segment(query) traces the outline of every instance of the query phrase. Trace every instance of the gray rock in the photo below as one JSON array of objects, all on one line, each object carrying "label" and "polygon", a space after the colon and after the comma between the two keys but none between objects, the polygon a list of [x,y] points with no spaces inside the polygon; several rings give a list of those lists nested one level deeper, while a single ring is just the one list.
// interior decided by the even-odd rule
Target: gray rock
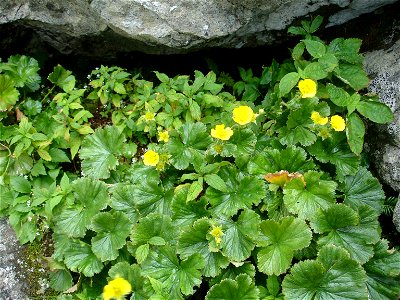
[{"label": "gray rock", "polygon": [[156,54],[183,53],[204,48],[215,47],[239,48],[245,46],[272,45],[285,39],[286,30],[293,21],[320,10],[329,20],[328,26],[340,24],[388,4],[392,4],[397,0],[322,0],[318,1],[300,0],[195,0],[112,0],[73,0],[69,1],[59,0],[46,1],[42,0],[6,0],[0,2],[0,24],[16,24],[30,28],[39,34],[40,38],[61,52],[67,54],[72,52],[99,57],[114,55],[118,52],[127,52],[136,50]]},{"label": "gray rock", "polygon": [[395,226],[397,231],[400,232],[400,195],[399,193],[399,197],[393,212],[393,222]]},{"label": "gray rock", "polygon": [[390,107],[395,116],[394,121],[386,125],[371,125],[368,134],[368,148],[375,168],[381,180],[390,186],[396,191],[400,191],[400,39],[393,46],[386,50],[379,50],[371,52],[365,54],[365,67],[367,71],[373,79],[369,86],[369,90],[379,95],[381,101]]},{"label": "gray rock", "polygon": [[25,271],[23,269],[22,252],[22,248],[19,243],[12,228],[9,225],[6,219],[0,219],[0,300],[24,300],[29,298],[26,295],[27,291],[26,280],[24,276]]}]

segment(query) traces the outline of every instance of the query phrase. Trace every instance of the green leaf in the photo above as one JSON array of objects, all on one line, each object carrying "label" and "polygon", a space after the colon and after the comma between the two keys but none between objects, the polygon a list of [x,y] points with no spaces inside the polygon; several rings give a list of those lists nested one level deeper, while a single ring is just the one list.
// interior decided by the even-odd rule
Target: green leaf
[{"label": "green leaf", "polygon": [[32,176],[36,176],[34,177],[41,175],[47,175],[46,170],[43,164],[43,160],[40,160],[35,163],[36,164],[32,167],[31,172]]},{"label": "green leaf", "polygon": [[286,95],[295,87],[298,82],[300,78],[300,75],[296,72],[291,72],[282,77],[281,81],[279,83],[279,87],[280,95],[281,97]]},{"label": "green leaf", "polygon": [[351,258],[363,264],[369,260],[373,255],[373,244],[379,240],[380,234],[379,224],[377,219],[378,215],[373,209],[368,206],[360,206],[358,213],[349,207],[343,204],[336,204],[325,210],[318,210],[311,219],[311,226],[314,231],[322,234],[318,240],[318,244],[322,245],[326,245],[330,244],[343,247],[350,253]]},{"label": "green leaf", "polygon": [[352,99],[350,95],[343,89],[332,84],[328,83],[326,86],[330,99],[335,105],[345,107],[352,105]]},{"label": "green leaf", "polygon": [[258,233],[260,218],[258,214],[251,210],[243,210],[236,221],[233,221],[229,219],[221,219],[222,228],[224,233],[221,244],[223,255],[230,259],[231,262],[239,262],[248,258],[255,246],[253,239]]},{"label": "green leaf", "polygon": [[293,180],[287,183],[283,189],[284,195],[283,199],[286,206],[289,211],[296,214],[303,219],[310,219],[320,208],[327,209],[335,203],[335,190],[337,186],[336,182],[327,180],[320,179],[323,174],[315,171],[309,171],[304,174],[305,185],[299,180]]},{"label": "green leaf", "polygon": [[83,141],[79,154],[82,161],[82,171],[84,175],[92,177],[96,179],[104,179],[110,177],[110,170],[115,169],[118,164],[118,156],[122,155],[122,151],[125,140],[125,136],[115,127],[107,126],[108,127],[96,129],[95,133],[86,137]]},{"label": "green leaf", "polygon": [[210,186],[217,190],[224,192],[228,191],[227,190],[227,187],[225,182],[221,178],[221,177],[216,174],[206,174],[204,177],[205,182]]},{"label": "green leaf", "polygon": [[296,35],[306,35],[307,33],[302,27],[294,26],[290,26],[288,29],[288,33],[290,33]]},{"label": "green leaf", "polygon": [[0,112],[3,111],[10,109],[18,101],[19,93],[15,87],[15,84],[10,77],[6,75],[0,74]]},{"label": "green leaf", "polygon": [[266,220],[260,223],[261,233],[256,245],[262,248],[258,253],[257,258],[257,266],[260,271],[268,275],[279,275],[283,273],[291,266],[291,262],[295,251],[306,247],[310,244],[312,236],[311,230],[305,222],[305,221],[292,217],[284,217],[278,222],[271,220]]},{"label": "green leaf", "polygon": [[325,78],[329,75],[328,74],[324,69],[323,65],[318,62],[312,62],[305,67],[304,72],[304,77],[312,79],[317,81]]},{"label": "green leaf", "polygon": [[250,262],[246,262],[238,264],[237,265],[239,266],[232,265],[234,264],[229,264],[227,268],[224,268],[220,274],[210,280],[210,285],[213,285],[219,283],[223,280],[226,279],[230,279],[235,280],[236,277],[241,274],[246,274],[252,278],[254,278],[256,273],[256,270],[254,265]]},{"label": "green leaf", "polygon": [[114,210],[124,212],[128,217],[131,223],[136,223],[139,217],[139,213],[137,209],[135,199],[133,196],[135,192],[135,186],[130,184],[118,184],[112,192],[111,199],[111,203],[110,205]]},{"label": "green leaf", "polygon": [[128,217],[122,212],[114,211],[116,212],[103,212],[99,213],[93,217],[92,222],[91,229],[98,234],[91,239],[93,253],[103,262],[106,261],[110,261],[115,259],[119,256],[118,250],[125,246],[126,240],[130,233],[132,225]]},{"label": "green leaf", "polygon": [[177,169],[182,170],[188,168],[189,164],[198,165],[202,164],[204,160],[204,153],[208,146],[212,141],[211,137],[207,129],[205,124],[201,123],[187,123],[182,126],[179,131],[180,139],[172,138],[170,142],[167,145],[167,150],[171,157],[171,164]]},{"label": "green leaf", "polygon": [[357,155],[360,155],[363,149],[365,131],[365,127],[363,122],[357,113],[353,112],[348,116],[347,121],[346,132],[348,143],[350,147],[351,151]]},{"label": "green leaf", "polygon": [[1,201],[0,202],[0,214],[1,214],[11,205],[14,200],[15,196],[13,195],[15,194],[9,187],[1,185],[0,192],[0,197]]},{"label": "green leaf", "polygon": [[126,91],[124,86],[123,83],[117,82],[115,82],[114,87],[114,91],[119,94],[126,94]]},{"label": "green leaf", "polygon": [[23,105],[24,109],[24,113],[29,116],[34,116],[38,114],[42,111],[42,105],[40,101],[36,101],[31,99],[26,100]]},{"label": "green leaf", "polygon": [[202,270],[203,275],[209,277],[213,277],[220,273],[221,269],[226,267],[229,263],[229,260],[219,252],[211,252],[209,246],[209,242],[207,239],[207,235],[211,229],[210,224],[208,219],[203,218],[198,220],[194,222],[193,226],[182,231],[180,235],[177,249],[177,253],[181,255],[179,256],[184,259],[192,255],[197,253],[201,255],[205,262],[204,268]]},{"label": "green leaf", "polygon": [[75,81],[75,77],[72,75],[72,72],[65,69],[60,65],[57,65],[54,69],[52,73],[48,76],[48,79],[54,84],[62,89],[67,93],[69,93],[74,89],[76,80]]},{"label": "green leaf", "polygon": [[222,107],[226,104],[225,103],[221,97],[215,95],[209,94],[203,94],[201,98],[204,103],[205,103],[205,107]]},{"label": "green leaf", "polygon": [[194,101],[190,101],[192,102],[189,105],[189,110],[191,115],[193,119],[193,120],[198,121],[201,119],[201,109],[198,103]]},{"label": "green leaf", "polygon": [[182,186],[178,186],[175,190],[174,197],[171,204],[172,212],[172,219],[176,225],[176,226],[181,228],[192,225],[194,221],[195,221],[209,215],[206,209],[207,202],[203,197],[196,201],[192,201],[188,203],[186,200],[189,188],[188,183]]},{"label": "green leaf", "polygon": [[32,91],[38,90],[41,79],[38,73],[39,67],[37,60],[31,57],[28,57],[24,55],[17,55],[13,56],[10,56],[7,63],[2,65],[1,68],[5,70],[5,74],[11,77],[18,87],[22,87],[26,86]]},{"label": "green leaf", "polygon": [[400,270],[399,266],[400,258],[400,252],[388,249],[388,242],[385,240],[380,240],[374,247],[374,256],[363,266],[367,274],[367,286],[369,297],[369,299],[379,299],[386,300],[397,299],[400,294],[400,287],[399,282]]},{"label": "green leaf", "polygon": [[197,70],[194,71],[195,77],[195,79],[193,83],[192,88],[193,92],[195,93],[200,90],[200,88],[204,85],[205,81],[205,78],[203,73]]},{"label": "green leaf", "polygon": [[257,139],[255,135],[252,130],[240,128],[241,129],[235,130],[233,135],[229,141],[226,146],[232,145],[232,148],[235,149],[234,153],[234,157],[236,158],[245,156],[253,153],[257,140]]},{"label": "green leaf", "polygon": [[202,276],[200,271],[205,265],[204,260],[200,254],[194,254],[185,259],[180,262],[172,248],[161,248],[158,254],[150,254],[146,261],[142,265],[142,274],[149,276],[162,282],[168,293],[172,299],[181,299],[181,293],[185,295],[190,295],[194,293],[194,286],[200,286],[202,281],[201,278]]},{"label": "green leaf", "polygon": [[339,63],[337,57],[336,59],[335,55],[328,53],[327,53],[317,60],[325,72],[331,72],[337,67]]},{"label": "green leaf", "polygon": [[52,158],[48,152],[44,149],[39,148],[38,150],[37,148],[37,152],[42,159],[48,161],[52,161]]},{"label": "green leaf", "polygon": [[212,212],[218,215],[222,215],[231,216],[237,213],[239,209],[251,208],[253,204],[258,204],[265,195],[265,182],[256,177],[243,175],[245,174],[239,172],[233,167],[222,167],[218,174],[225,182],[227,187],[227,192],[220,191],[211,187],[208,187],[204,196],[211,205]]},{"label": "green leaf", "polygon": [[132,191],[132,196],[136,203],[136,207],[139,212],[143,217],[151,213],[158,213],[167,215],[171,215],[171,209],[170,205],[174,194],[172,187],[166,186],[161,182],[159,178],[155,180],[150,177],[146,177],[134,185],[136,186]]},{"label": "green leaf", "polygon": [[49,274],[50,287],[56,291],[60,291],[58,292],[64,291],[72,287],[73,279],[71,274],[69,270],[62,269],[51,272]]},{"label": "green leaf", "polygon": [[[148,277],[149,280],[152,287],[154,291],[155,292],[150,299],[151,300],[169,300],[169,296],[164,287],[161,281],[158,280],[151,277]],[[181,295],[179,295],[180,298],[178,299],[182,299]]]},{"label": "green leaf", "polygon": [[49,150],[49,154],[51,157],[51,161],[54,162],[58,163],[63,162],[70,162],[70,160],[64,151],[60,149],[56,148],[52,148]]},{"label": "green leaf", "polygon": [[141,218],[139,222],[134,227],[132,231],[131,238],[133,245],[140,245],[147,244],[151,239],[156,238],[161,238],[165,241],[170,244],[175,244],[177,237],[178,233],[176,228],[172,222],[171,218],[168,216],[160,214],[150,214],[144,218]]},{"label": "green leaf", "polygon": [[169,83],[170,79],[166,74],[158,72],[159,71],[154,71],[154,74],[155,72],[157,78],[163,83]]},{"label": "green leaf", "polygon": [[334,70],[335,75],[341,80],[345,83],[349,85],[354,89],[357,91],[367,87],[370,81],[365,71],[361,66],[344,63],[340,63],[338,67]]},{"label": "green leaf", "polygon": [[360,164],[360,158],[353,153],[350,149],[346,139],[345,135],[340,133],[332,133],[332,137],[323,141],[319,139],[312,145],[308,149],[309,153],[314,156],[318,160],[324,163],[331,162],[336,168],[336,172],[339,180],[342,181],[344,177],[348,175],[352,175],[356,173]]},{"label": "green leaf", "polygon": [[304,40],[302,40],[305,44],[307,50],[313,58],[321,58],[326,52],[326,46],[322,43],[318,41],[306,39]]},{"label": "green leaf", "polygon": [[269,275],[267,279],[267,287],[270,294],[275,297],[277,296],[280,290],[280,284],[276,275]]},{"label": "green leaf", "polygon": [[199,179],[191,184],[187,194],[187,198],[186,201],[189,202],[195,200],[203,190],[203,181],[204,181],[202,177],[199,178]]},{"label": "green leaf", "polygon": [[319,15],[312,21],[312,22],[310,26],[310,31],[308,32],[312,33],[316,32],[319,28],[323,21],[323,17]]},{"label": "green leaf", "polygon": [[[292,54],[293,59],[296,60],[300,60],[302,58],[305,48],[305,46],[303,42],[299,42],[293,49]],[[264,84],[270,83],[269,82],[272,80],[270,79]],[[271,76],[272,75],[267,75],[270,76]],[[272,77],[268,77],[270,78]],[[262,81],[261,83],[263,83]]]},{"label": "green leaf", "polygon": [[330,43],[328,47],[328,51],[333,54],[339,59],[348,63],[361,65],[363,61],[363,57],[358,53],[360,49],[362,43],[361,39],[352,38],[346,39],[340,38],[336,38]]},{"label": "green leaf", "polygon": [[[34,220],[29,221],[28,217],[33,217],[33,214],[31,213],[23,215],[20,213],[14,211],[14,212],[10,214],[9,218],[9,222],[15,232],[20,243],[24,244],[28,242],[32,242],[38,238],[37,233],[39,232],[39,228]],[[22,198],[26,202],[28,200],[27,196]],[[26,205],[24,202],[23,206],[26,210]],[[28,206],[28,211],[32,210]]]},{"label": "green leaf", "polygon": [[380,102],[376,101],[362,101],[357,104],[356,108],[359,113],[373,122],[381,124],[389,123],[393,121],[394,117],[393,113],[392,112],[388,106]]},{"label": "green leaf", "polygon": [[367,205],[375,210],[379,215],[382,211],[385,198],[385,195],[379,182],[366,168],[360,168],[355,175],[351,176],[346,176],[344,181],[344,185],[342,189],[344,194],[344,203],[355,209],[363,205]]},{"label": "green leaf", "polygon": [[148,242],[151,245],[158,246],[162,246],[166,244],[166,242],[162,237],[156,236],[151,238],[150,238]]},{"label": "green leaf", "polygon": [[206,296],[205,300],[259,300],[259,291],[252,280],[247,274],[241,274],[236,277],[236,280],[228,279],[224,279],[219,283],[210,288]]},{"label": "green leaf", "polygon": [[90,245],[87,244],[81,241],[71,241],[68,246],[64,251],[64,255],[65,257],[64,261],[66,266],[72,271],[81,273],[87,277],[91,277],[100,272],[103,268],[103,264],[95,255],[92,251]]},{"label": "green leaf", "polygon": [[10,187],[14,190],[20,193],[29,194],[31,191],[31,184],[29,180],[21,176],[11,176],[10,179]]},{"label": "green leaf", "polygon": [[311,169],[314,169],[315,167],[314,163],[310,160],[307,159],[307,153],[302,148],[293,146],[288,146],[287,148],[282,150],[267,148],[262,152],[257,154],[251,158],[248,164],[248,170],[250,174],[259,175],[264,175],[268,173],[273,173],[278,172],[282,170],[286,170],[290,173],[295,172],[304,172]]},{"label": "green leaf", "polygon": [[95,181],[89,178],[80,178],[73,182],[71,189],[74,191],[74,196],[75,200],[73,204],[63,209],[60,214],[56,218],[56,227],[58,232],[63,233],[71,237],[84,237],[86,230],[90,225],[94,216],[101,210],[108,206],[107,205],[109,200],[106,184],[100,181]]},{"label": "green leaf", "polygon": [[348,252],[341,248],[330,245],[322,247],[316,260],[310,260],[302,261],[293,266],[289,275],[286,275],[282,283],[282,288],[285,298],[290,299],[319,300],[367,300],[368,296],[365,286],[366,277],[363,269],[357,262],[349,258]]},{"label": "green leaf", "polygon": [[147,257],[150,251],[149,244],[147,243],[138,247],[135,252],[135,257],[138,263],[141,264]]},{"label": "green leaf", "polygon": [[[317,136],[311,131],[307,128],[305,127],[301,124],[298,124],[300,125],[291,128],[287,127],[282,127],[279,131],[279,136],[280,140],[279,141],[284,145],[295,145],[299,143],[303,146],[307,146],[311,145],[317,140]],[[305,115],[303,112],[303,116]],[[310,115],[312,114],[307,114]]]}]

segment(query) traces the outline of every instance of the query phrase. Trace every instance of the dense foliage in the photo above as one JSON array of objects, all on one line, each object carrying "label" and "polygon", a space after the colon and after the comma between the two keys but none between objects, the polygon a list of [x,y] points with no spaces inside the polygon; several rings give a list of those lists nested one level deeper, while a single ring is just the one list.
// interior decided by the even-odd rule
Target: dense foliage
[{"label": "dense foliage", "polygon": [[366,121],[385,124],[393,119],[390,109],[378,101],[377,96],[364,92],[369,80],[362,66],[363,58],[359,53],[361,40],[337,38],[328,44],[313,35],[323,20],[317,17],[313,22],[302,22],[302,27],[293,27],[288,31],[303,37],[291,51],[291,59],[280,64],[275,61],[257,77],[249,70],[240,69],[241,81],[234,82],[225,74],[194,72],[194,77],[181,75],[172,78],[155,71],[159,83],[151,82],[118,67],[101,66],[89,75],[87,85],[79,84],[71,72],[58,65],[47,78],[51,88],[43,88],[37,60],[24,56],[12,56],[0,66],[0,212],[8,217],[22,244],[30,242],[51,231],[54,242],[50,279],[51,287],[61,293],[58,299],[192,299],[196,297],[208,299],[396,299],[400,292],[400,253],[388,249],[388,241],[382,239],[378,216],[382,213],[385,196],[381,186],[370,172],[362,155]]}]

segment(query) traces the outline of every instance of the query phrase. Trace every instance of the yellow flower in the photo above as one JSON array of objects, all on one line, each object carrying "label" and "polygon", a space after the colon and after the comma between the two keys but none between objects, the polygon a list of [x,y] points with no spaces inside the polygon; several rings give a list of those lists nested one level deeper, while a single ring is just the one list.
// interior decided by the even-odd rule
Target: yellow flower
[{"label": "yellow flower", "polygon": [[167,143],[169,139],[169,134],[167,130],[161,132],[159,132],[158,137],[158,141],[164,141],[162,142]]},{"label": "yellow flower", "polygon": [[103,294],[103,299],[106,300],[115,299],[119,300],[121,299],[132,291],[132,287],[130,283],[126,280],[122,278],[117,278],[113,280],[111,280],[105,287],[104,285]]},{"label": "yellow flower", "polygon": [[237,123],[241,125],[243,125],[247,124],[251,122],[255,122],[255,120],[258,115],[254,113],[252,109],[248,106],[239,106],[233,110],[233,120]]},{"label": "yellow flower", "polygon": [[314,124],[323,125],[327,124],[328,122],[328,117],[322,117],[318,112],[314,111],[313,111],[311,115],[311,119],[313,120]]},{"label": "yellow flower", "polygon": [[221,240],[221,238],[224,234],[221,227],[220,226],[216,226],[212,225],[213,228],[212,229],[210,232],[211,235],[215,238],[215,242],[218,244],[220,244]]},{"label": "yellow flower", "polygon": [[226,127],[226,129],[224,124],[219,124],[221,125],[216,125],[215,128],[211,129],[211,136],[218,139],[225,140],[225,141],[231,139],[229,138],[233,135],[233,131],[230,127]]},{"label": "yellow flower", "polygon": [[159,154],[156,152],[152,150],[149,150],[144,154],[143,159],[143,163],[147,166],[156,166],[159,161]]},{"label": "yellow flower", "polygon": [[315,81],[311,79],[303,79],[305,80],[300,80],[298,84],[298,87],[302,95],[302,98],[311,98],[315,96],[317,91],[317,85]]},{"label": "yellow flower", "polygon": [[330,123],[332,127],[335,131],[343,131],[345,129],[346,125],[345,126],[345,121],[342,117],[338,115],[335,115],[331,117]]},{"label": "yellow flower", "polygon": [[145,121],[148,122],[155,120],[155,113],[151,112],[146,112],[146,114],[144,116]]}]

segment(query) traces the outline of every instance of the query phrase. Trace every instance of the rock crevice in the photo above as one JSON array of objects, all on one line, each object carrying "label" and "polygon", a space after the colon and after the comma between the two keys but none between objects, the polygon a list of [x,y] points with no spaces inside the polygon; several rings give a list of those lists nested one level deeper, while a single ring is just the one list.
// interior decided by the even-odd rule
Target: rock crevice
[{"label": "rock crevice", "polygon": [[[62,53],[88,54],[83,46],[88,38],[102,46],[94,47],[93,55],[100,57],[115,55],[115,52],[123,52],[140,51],[152,54],[179,54],[211,47],[238,48],[248,46],[259,46],[272,45],[281,41],[282,37],[277,33],[286,31],[287,27],[295,20],[323,10],[330,26],[344,23],[365,13],[371,12],[383,6],[396,2],[396,0],[367,1],[363,0],[326,0],[320,1],[298,0],[248,0],[244,1],[230,0],[187,0],[183,1],[173,0],[116,0],[111,3],[107,0],[75,0],[66,2],[62,0],[43,1],[39,0],[0,1],[0,27],[10,23],[29,28],[38,34],[41,39]],[[119,41],[110,46],[101,41]]]}]

